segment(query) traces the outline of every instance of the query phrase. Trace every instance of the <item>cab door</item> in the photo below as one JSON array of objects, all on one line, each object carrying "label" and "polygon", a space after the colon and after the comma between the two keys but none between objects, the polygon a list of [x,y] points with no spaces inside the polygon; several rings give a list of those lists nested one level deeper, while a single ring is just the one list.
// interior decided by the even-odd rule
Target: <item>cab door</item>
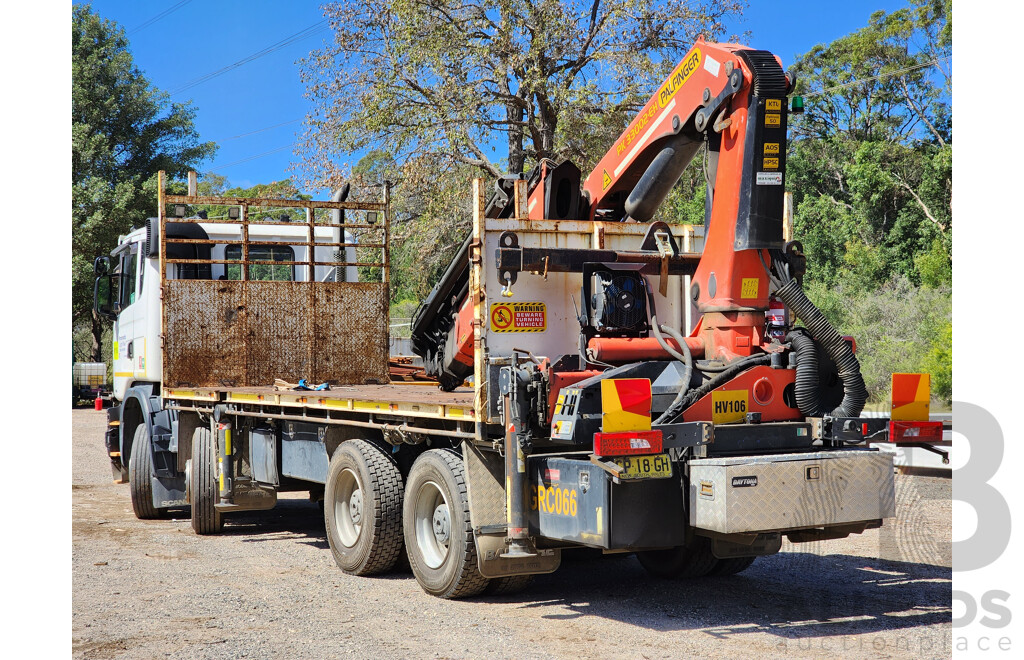
[{"label": "cab door", "polygon": [[134,242],[118,254],[117,272],[120,272],[119,312],[113,328],[114,396],[122,401],[125,393],[135,379],[136,367],[140,349],[144,360],[145,347],[136,345],[136,319],[140,301],[139,290],[140,242]]}]

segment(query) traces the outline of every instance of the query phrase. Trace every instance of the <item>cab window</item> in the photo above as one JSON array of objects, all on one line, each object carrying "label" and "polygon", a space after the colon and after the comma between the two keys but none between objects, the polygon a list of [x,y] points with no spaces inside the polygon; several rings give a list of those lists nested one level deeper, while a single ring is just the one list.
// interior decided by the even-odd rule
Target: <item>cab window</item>
[{"label": "cab window", "polygon": [[[249,264],[249,276],[250,280],[273,281],[294,281],[294,266],[290,264]],[[248,256],[250,262],[255,261],[294,261],[294,249],[288,246],[262,246],[250,244]],[[226,246],[224,259],[241,261],[242,256],[242,248],[240,244]],[[226,280],[241,280],[241,264],[226,264]]]},{"label": "cab window", "polygon": [[120,305],[122,309],[132,304],[136,301],[136,286],[138,266],[138,245],[133,245],[130,252],[121,256],[121,271],[122,275],[120,283]]}]

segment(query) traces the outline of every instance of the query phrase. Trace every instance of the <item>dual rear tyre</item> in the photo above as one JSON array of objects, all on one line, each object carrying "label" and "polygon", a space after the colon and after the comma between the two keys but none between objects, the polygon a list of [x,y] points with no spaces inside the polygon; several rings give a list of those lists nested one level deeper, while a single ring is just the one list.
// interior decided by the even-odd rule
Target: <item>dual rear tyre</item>
[{"label": "dual rear tyre", "polygon": [[331,457],[324,499],[325,523],[328,539],[335,561],[344,572],[355,575],[373,575],[393,570],[403,555],[421,587],[430,594],[444,598],[459,598],[480,594],[491,584],[496,593],[509,593],[521,589],[529,581],[519,577],[490,581],[479,573],[470,517],[466,482],[462,460],[456,451],[440,449],[426,451],[416,459],[405,481],[393,457],[368,441],[357,439],[344,442]]},{"label": "dual rear tyre", "polygon": [[460,598],[481,594],[488,586],[489,580],[479,573],[469,509],[468,492],[462,459],[453,450],[435,449],[423,453],[416,461],[410,471],[403,511],[404,535],[410,567],[422,588],[432,595],[444,598]]},{"label": "dual rear tyre", "polygon": [[345,442],[337,448],[330,461],[324,499],[325,524],[330,547],[336,563],[344,572],[355,575],[372,575],[392,570],[399,558],[403,544],[401,521],[403,493],[403,478],[395,462],[391,457],[366,440],[357,439]]},{"label": "dual rear tyre", "polygon": [[191,510],[191,524],[195,532],[200,535],[216,534],[222,531],[224,522],[223,517],[215,508],[219,493],[219,486],[217,478],[217,444],[213,434],[209,428],[201,427],[195,430],[192,439],[192,453],[188,468],[190,485],[189,490]]}]

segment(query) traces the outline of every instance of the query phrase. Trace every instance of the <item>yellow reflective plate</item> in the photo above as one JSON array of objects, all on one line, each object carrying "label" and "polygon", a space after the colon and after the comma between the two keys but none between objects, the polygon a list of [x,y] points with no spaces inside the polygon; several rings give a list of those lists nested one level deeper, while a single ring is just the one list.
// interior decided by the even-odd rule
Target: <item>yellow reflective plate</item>
[{"label": "yellow reflective plate", "polygon": [[672,477],[672,465],[667,454],[620,457],[609,459],[624,469],[618,477],[623,480],[628,480],[652,478],[667,478]]}]

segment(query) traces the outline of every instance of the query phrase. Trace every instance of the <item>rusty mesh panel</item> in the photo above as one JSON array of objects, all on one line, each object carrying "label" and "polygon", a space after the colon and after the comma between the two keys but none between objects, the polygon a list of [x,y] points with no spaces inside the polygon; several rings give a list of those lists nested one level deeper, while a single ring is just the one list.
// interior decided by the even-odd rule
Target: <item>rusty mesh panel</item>
[{"label": "rusty mesh panel", "polygon": [[388,381],[387,289],[384,283],[366,283],[168,280],[164,282],[164,385],[171,387],[238,387],[271,385],[276,377],[295,382],[304,377],[312,383],[355,384]]},{"label": "rusty mesh panel", "polygon": [[312,328],[313,342],[316,348],[314,355],[314,369],[317,373],[337,374],[340,382],[350,383],[389,382],[387,361],[389,356],[388,333],[388,297],[387,284],[366,282],[315,287],[314,292],[314,305],[321,315],[327,309],[336,320],[333,324],[317,324]]},{"label": "rusty mesh panel", "polygon": [[[319,377],[311,372],[311,351],[316,349],[310,341],[310,331],[315,314],[327,317],[329,310],[318,310],[311,305],[312,287],[296,282],[251,281],[247,283],[247,341],[246,362],[248,385],[271,385],[276,377],[295,382],[302,378],[312,380]],[[328,322],[327,318],[317,317],[316,322]]]},{"label": "rusty mesh panel", "polygon": [[216,387],[242,385],[245,381],[244,287],[242,282],[224,281],[175,280],[164,282],[163,299],[165,318],[163,331],[164,373],[163,382],[165,386],[197,386]]}]

